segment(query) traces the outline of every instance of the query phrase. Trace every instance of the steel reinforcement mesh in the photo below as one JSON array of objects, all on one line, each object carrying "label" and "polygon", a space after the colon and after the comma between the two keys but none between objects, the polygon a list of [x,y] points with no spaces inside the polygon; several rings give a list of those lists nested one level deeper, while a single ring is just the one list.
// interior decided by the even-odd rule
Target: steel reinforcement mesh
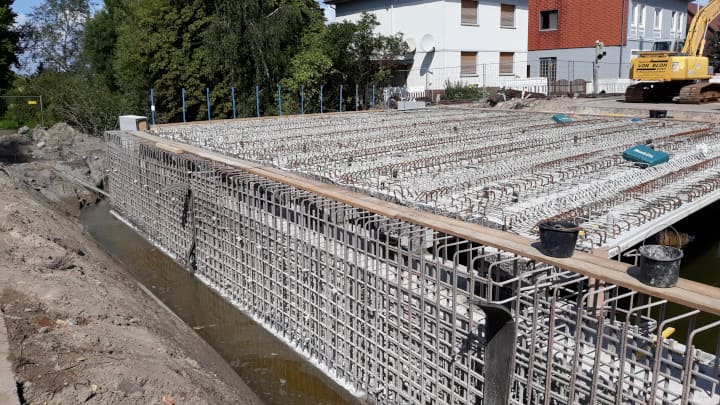
[{"label": "steel reinforcement mesh", "polygon": [[[360,397],[379,404],[483,404],[486,377],[496,371],[486,366],[487,316],[481,307],[490,303],[508,308],[517,326],[517,339],[505,345],[513,352],[511,399],[512,404],[579,404],[718,403],[720,396],[718,355],[720,322],[706,314],[503,251],[502,246],[487,246],[336,201],[227,165],[186,154],[174,154],[124,132],[106,133],[112,209],[140,233],[238,307],[318,365],[325,372]],[[671,327],[677,331],[672,338],[660,333]]]}]

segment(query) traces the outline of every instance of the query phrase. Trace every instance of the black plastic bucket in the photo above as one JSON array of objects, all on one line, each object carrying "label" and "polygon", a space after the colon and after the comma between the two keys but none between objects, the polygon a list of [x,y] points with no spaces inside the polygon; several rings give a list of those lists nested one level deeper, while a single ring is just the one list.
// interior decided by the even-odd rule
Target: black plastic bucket
[{"label": "black plastic bucket", "polygon": [[667,110],[650,110],[649,113],[649,117],[652,118],[666,118],[667,116]]},{"label": "black plastic bucket", "polygon": [[574,251],[577,241],[578,234],[580,229],[577,225],[571,222],[561,221],[547,221],[539,224],[540,238],[543,253],[548,256],[560,258],[566,258],[571,257]]},{"label": "black plastic bucket", "polygon": [[680,266],[681,260],[683,256],[683,251],[675,247],[660,245],[645,245],[639,247],[640,259],[640,277],[642,282],[651,286],[665,288],[674,287],[677,283],[679,278]]}]

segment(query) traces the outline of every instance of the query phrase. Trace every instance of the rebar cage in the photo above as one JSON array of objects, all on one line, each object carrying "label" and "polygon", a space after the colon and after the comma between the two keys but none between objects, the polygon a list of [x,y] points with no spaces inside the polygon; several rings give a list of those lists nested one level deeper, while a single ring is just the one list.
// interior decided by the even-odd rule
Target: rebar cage
[{"label": "rebar cage", "polygon": [[[356,395],[378,404],[482,404],[487,374],[495,371],[485,367],[487,324],[482,305],[495,304],[508,308],[517,326],[517,339],[506,344],[514,350],[510,399],[511,404],[579,404],[718,403],[720,396],[718,353],[720,322],[704,313],[507,252],[500,246],[489,246],[344,203],[225,164],[186,153],[173,153],[127,132],[106,133],[112,210],[141,234],[238,307],[312,361]],[[679,331],[671,338],[661,333],[671,326]]]}]

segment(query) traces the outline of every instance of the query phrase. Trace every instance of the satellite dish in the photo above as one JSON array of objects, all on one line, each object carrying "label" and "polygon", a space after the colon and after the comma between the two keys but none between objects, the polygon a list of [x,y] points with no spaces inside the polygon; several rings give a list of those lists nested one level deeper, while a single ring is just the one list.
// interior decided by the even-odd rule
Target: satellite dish
[{"label": "satellite dish", "polygon": [[414,39],[410,38],[407,38],[405,42],[408,48],[407,52],[410,53],[412,53],[416,51],[417,47],[416,41]]},{"label": "satellite dish", "polygon": [[420,45],[420,49],[424,52],[432,52],[434,51],[436,46],[434,37],[430,34],[427,34],[422,37]]}]

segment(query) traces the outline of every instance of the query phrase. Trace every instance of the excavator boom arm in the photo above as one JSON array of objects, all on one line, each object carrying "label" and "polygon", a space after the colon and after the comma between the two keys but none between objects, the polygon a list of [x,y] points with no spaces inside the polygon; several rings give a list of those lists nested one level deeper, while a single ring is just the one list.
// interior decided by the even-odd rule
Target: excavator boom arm
[{"label": "excavator boom arm", "polygon": [[690,56],[700,56],[703,52],[705,44],[705,34],[708,24],[720,15],[720,0],[710,0],[706,6],[699,8],[695,16],[692,21],[687,34],[685,44],[682,50],[682,53]]}]

